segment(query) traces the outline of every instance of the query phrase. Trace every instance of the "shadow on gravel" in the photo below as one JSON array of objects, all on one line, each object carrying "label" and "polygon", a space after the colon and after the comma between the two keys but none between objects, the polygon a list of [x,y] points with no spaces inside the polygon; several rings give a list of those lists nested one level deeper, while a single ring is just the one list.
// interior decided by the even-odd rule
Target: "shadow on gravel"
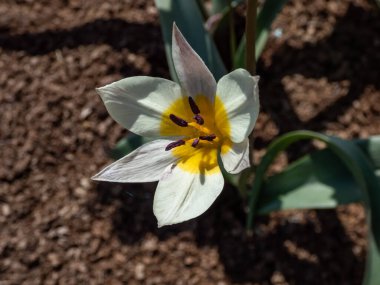
[{"label": "shadow on gravel", "polygon": [[15,35],[11,35],[5,32],[0,33],[0,45],[3,49],[24,51],[32,55],[38,55],[45,54],[58,49],[67,48],[75,48],[82,45],[101,44],[106,44],[117,50],[121,49],[125,47],[133,51],[139,50],[145,46],[141,44],[148,41],[161,42],[161,34],[159,26],[151,24],[138,24],[134,22],[130,22],[120,19],[98,19],[80,26],[69,29],[55,30],[49,30],[38,33],[27,33]]},{"label": "shadow on gravel", "polygon": [[188,222],[173,226],[169,226],[161,228],[157,228],[157,222],[153,213],[153,200],[156,183],[137,184],[126,184],[102,183],[98,184],[97,190],[98,194],[97,199],[94,204],[89,205],[90,209],[96,210],[96,204],[108,205],[111,204],[117,208],[112,218],[114,232],[123,243],[130,244],[138,243],[147,233],[154,233],[160,240],[164,240],[182,231],[195,229],[196,223],[195,221]]},{"label": "shadow on gravel", "polygon": [[280,272],[282,278],[290,284],[346,284],[347,280],[352,284],[360,284],[364,267],[364,258],[357,258],[353,253],[354,244],[347,235],[337,215],[334,210],[315,211],[317,217],[309,219],[310,215],[306,215],[306,221],[299,215],[292,214],[282,218],[280,222],[273,225],[269,217],[257,217],[253,236],[248,236],[245,231],[245,216],[240,198],[235,190],[227,186],[215,204],[202,216],[192,221],[173,226],[169,226],[158,229],[152,209],[153,197],[155,184],[116,185],[112,184],[100,183],[98,187],[98,200],[89,206],[96,211],[96,204],[113,204],[117,203],[116,210],[112,218],[114,232],[124,244],[139,244],[147,233],[155,234],[159,240],[165,240],[184,231],[191,231],[199,247],[210,246],[217,246],[219,253],[219,257],[224,266],[226,273],[233,283],[256,282],[262,284],[272,284],[273,272]]},{"label": "shadow on gravel", "polygon": [[257,217],[253,237],[246,235],[244,227],[245,222],[237,193],[230,189],[225,189],[215,208],[211,209],[207,217],[200,219],[196,232],[199,243],[202,246],[209,244],[218,246],[219,256],[225,267],[225,271],[234,283],[256,282],[260,284],[270,284],[275,283],[272,279],[274,272],[279,272],[289,284],[345,284],[349,279],[351,284],[360,284],[364,267],[364,259],[358,259],[352,252],[354,244],[347,235],[334,210],[316,211],[316,217],[309,220],[310,215],[306,216],[306,221],[302,219],[302,215],[293,214],[282,218],[281,223],[271,224],[271,219],[267,217]]},{"label": "shadow on gravel", "polygon": [[[73,49],[80,46],[106,44],[117,50],[127,49],[131,52],[144,55],[147,61],[152,63],[152,68],[151,73],[162,76],[168,76],[168,72],[162,72],[167,65],[165,58],[157,55],[165,55],[163,43],[151,45],[150,43],[162,43],[161,31],[159,25],[149,24],[140,24],[119,19],[98,19],[80,26],[69,29],[55,30],[49,30],[38,33],[27,33],[15,35],[9,34],[6,28],[0,29],[0,47],[6,50],[23,51],[31,55],[43,55],[64,48]],[[130,76],[132,74],[128,70],[131,66],[126,66],[121,69],[121,74]],[[161,60],[157,63],[157,59]]]},{"label": "shadow on gravel", "polygon": [[[262,98],[263,109],[270,114],[282,133],[298,129],[308,129],[318,131],[325,129],[328,122],[336,120],[351,105],[353,101],[360,97],[366,87],[370,84],[380,89],[379,72],[380,55],[378,51],[380,47],[380,15],[379,10],[365,10],[354,5],[350,5],[345,16],[337,20],[333,33],[327,38],[314,44],[306,44],[301,50],[285,45],[276,52],[272,60],[272,66],[267,69],[259,65],[259,73],[262,78],[261,87],[261,93],[267,95]],[[349,94],[338,99],[313,118],[306,122],[301,121],[293,108],[289,108],[284,111],[284,106],[292,106],[281,82],[284,76],[300,74],[307,78],[327,78],[328,82],[350,81]],[[276,96],[272,95],[274,90]]]}]

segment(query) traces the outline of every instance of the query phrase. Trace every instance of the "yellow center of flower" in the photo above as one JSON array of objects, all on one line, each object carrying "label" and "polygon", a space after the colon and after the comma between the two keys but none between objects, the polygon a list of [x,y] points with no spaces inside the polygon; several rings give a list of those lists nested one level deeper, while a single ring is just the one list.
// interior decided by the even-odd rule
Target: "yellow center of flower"
[{"label": "yellow center of flower", "polygon": [[218,152],[225,153],[230,150],[232,144],[230,140],[230,125],[225,107],[217,95],[213,103],[205,96],[199,95],[194,98],[190,97],[185,97],[175,100],[163,114],[160,130],[162,136],[178,136],[182,138],[168,145],[165,150],[172,151],[173,155],[179,158],[178,166],[186,171],[194,173],[210,174],[219,171],[218,160]]}]

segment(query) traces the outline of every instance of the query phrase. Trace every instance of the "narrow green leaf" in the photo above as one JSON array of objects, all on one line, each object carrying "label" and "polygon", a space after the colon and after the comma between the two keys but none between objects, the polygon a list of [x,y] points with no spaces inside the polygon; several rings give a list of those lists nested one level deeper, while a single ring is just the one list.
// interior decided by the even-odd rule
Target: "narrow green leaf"
[{"label": "narrow green leaf", "polygon": [[368,245],[366,263],[365,275],[364,276],[363,285],[378,285],[380,282],[380,249],[379,245],[375,242],[374,234],[371,230],[368,233]]},{"label": "narrow green leaf", "polygon": [[175,22],[185,37],[192,47],[200,56],[213,74],[216,80],[226,74],[226,69],[215,46],[215,45],[207,31],[205,30],[202,15],[196,1],[182,0],[154,0],[159,11],[161,27],[165,44],[165,48],[170,72],[173,79],[174,80],[178,81],[173,64],[171,53],[171,39],[173,22]]}]

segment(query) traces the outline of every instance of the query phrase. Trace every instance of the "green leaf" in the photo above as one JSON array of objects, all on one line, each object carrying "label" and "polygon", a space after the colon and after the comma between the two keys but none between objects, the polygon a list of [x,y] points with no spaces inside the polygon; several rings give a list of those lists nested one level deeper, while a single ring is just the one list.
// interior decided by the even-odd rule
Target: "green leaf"
[{"label": "green leaf", "polygon": [[[265,46],[269,36],[271,25],[277,15],[288,0],[266,0],[258,14],[257,20],[256,39],[255,46],[256,44],[256,55],[255,53],[256,60],[259,58]],[[245,34],[241,40],[238,48],[235,55],[234,62],[234,68],[244,68],[245,64],[245,51],[246,47]]]},{"label": "green leaf", "polygon": [[375,169],[380,169],[380,136],[374,136],[367,139],[363,139],[355,141],[356,143],[366,155],[369,159],[373,165]]},{"label": "green leaf", "polygon": [[366,265],[364,279],[362,284],[365,285],[378,285],[380,282],[380,249],[379,245],[375,242],[375,239],[373,231],[369,230],[368,235],[368,247],[367,252]]},{"label": "green leaf", "polygon": [[207,31],[205,30],[203,21],[202,14],[196,1],[182,0],[154,0],[159,11],[161,27],[165,44],[165,48],[170,72],[173,80],[179,81],[178,80],[173,64],[171,53],[171,39],[173,22],[175,22],[186,39],[203,60],[214,76],[216,80],[219,80],[222,76],[226,74],[226,69],[222,61],[213,41]]},{"label": "green leaf", "polygon": [[[363,199],[359,186],[338,156],[337,156],[329,149],[323,149],[304,156],[287,167],[284,171],[269,178],[265,181],[259,197],[257,214],[267,214],[272,211],[288,209],[325,208],[333,208],[339,205],[362,201]],[[376,176],[380,182],[380,136],[375,136],[365,139],[352,141],[362,150],[374,167]]]},{"label": "green leaf", "polygon": [[[260,195],[259,191],[263,191],[264,176],[268,168],[277,155],[293,143],[301,140],[310,139],[315,139],[324,142],[328,147],[342,163],[351,174],[361,191],[361,195],[363,199],[367,215],[367,222],[369,226],[368,243],[370,245],[365,274],[364,285],[377,285],[380,279],[380,274],[378,268],[380,268],[380,187],[379,179],[376,176],[374,167],[376,160],[369,161],[366,157],[361,149],[352,142],[343,140],[338,138],[308,131],[294,131],[286,134],[275,140],[268,148],[266,153],[257,168],[256,176],[251,190],[248,216],[247,227],[251,229],[254,216],[256,212],[260,207],[258,203]],[[371,143],[362,145],[362,149],[367,149],[369,153],[376,155],[377,145],[376,139]],[[298,203],[304,203],[301,199]]]},{"label": "green leaf", "polygon": [[334,208],[339,205],[354,202],[362,201],[362,196],[359,187],[348,170],[338,157],[329,149],[315,152],[300,159],[295,162],[282,172],[273,176],[266,180],[260,192],[259,197],[257,214],[267,214],[273,211],[289,209],[303,209],[314,208],[312,209]]}]

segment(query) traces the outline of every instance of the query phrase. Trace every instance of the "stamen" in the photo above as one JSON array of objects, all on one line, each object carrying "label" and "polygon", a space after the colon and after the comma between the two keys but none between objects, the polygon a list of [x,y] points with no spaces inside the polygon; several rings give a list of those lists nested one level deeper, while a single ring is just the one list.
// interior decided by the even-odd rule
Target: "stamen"
[{"label": "stamen", "polygon": [[211,134],[209,135],[203,136],[199,136],[200,141],[201,140],[212,141],[216,138],[216,135],[215,134]]},{"label": "stamen", "polygon": [[188,98],[190,107],[191,107],[192,112],[196,115],[200,113],[200,110],[196,104],[192,97],[189,96]]},{"label": "stamen", "polygon": [[178,117],[173,114],[170,114],[169,118],[173,121],[171,122],[173,122],[179,126],[183,127],[187,127],[188,125],[188,123],[184,120]]},{"label": "stamen", "polygon": [[200,140],[199,138],[195,138],[192,143],[192,147],[194,147],[195,148],[198,144]]},{"label": "stamen", "polygon": [[168,151],[174,148],[185,144],[185,141],[183,140],[179,140],[168,144],[165,149],[165,151]]},{"label": "stamen", "polygon": [[200,114],[197,114],[193,117],[194,119],[199,125],[203,125],[204,124],[204,120]]}]

